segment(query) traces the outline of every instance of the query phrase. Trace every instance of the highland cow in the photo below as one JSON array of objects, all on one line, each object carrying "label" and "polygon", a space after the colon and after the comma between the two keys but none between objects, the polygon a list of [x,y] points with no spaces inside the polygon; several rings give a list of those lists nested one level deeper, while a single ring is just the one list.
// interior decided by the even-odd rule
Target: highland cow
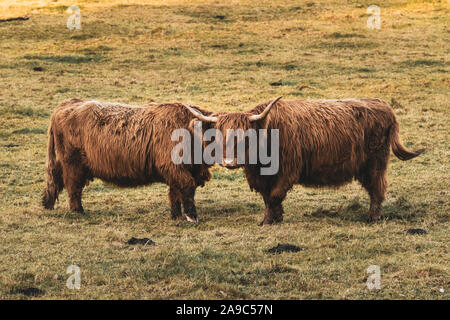
[{"label": "highland cow", "polygon": [[[391,147],[395,155],[402,160],[409,160],[421,154],[424,150],[410,151],[405,148],[399,139],[399,126],[391,107],[383,101],[376,99],[308,100],[278,101],[281,97],[272,101],[261,104],[249,111],[237,113],[220,113],[216,116],[210,114],[206,116],[194,109],[187,108],[200,120],[216,128],[225,138],[227,130],[233,130],[266,129],[270,140],[271,129],[279,129],[279,171],[272,175],[262,175],[260,171],[261,163],[240,165],[235,158],[230,159],[224,158],[221,164],[228,168],[243,167],[245,175],[251,189],[261,194],[265,203],[265,215],[261,224],[270,224],[283,221],[283,210],[282,203],[288,191],[296,184],[313,187],[338,187],[350,182],[354,179],[358,180],[367,191],[370,197],[369,220],[374,221],[381,217],[381,205],[385,198],[386,188],[386,172]],[[229,143],[228,139],[223,139],[224,151]],[[248,153],[248,147],[244,150]]]},{"label": "highland cow", "polygon": [[115,103],[110,103],[72,99],[61,104],[56,108],[51,118],[49,133],[47,164],[46,187],[43,198],[43,207],[52,210],[59,194],[65,187],[68,193],[70,210],[83,212],[81,200],[83,187],[95,178],[122,187],[134,187],[159,182],[169,185],[169,196],[172,218],[181,217],[181,204],[183,204],[186,219],[197,222],[197,214],[194,199],[195,189],[210,179],[209,167],[205,164],[187,164],[175,165],[171,160],[171,151],[176,142],[171,140],[172,131],[179,128],[192,129],[191,121],[196,118],[180,103],[164,104],[149,104],[142,106],[132,106]]}]

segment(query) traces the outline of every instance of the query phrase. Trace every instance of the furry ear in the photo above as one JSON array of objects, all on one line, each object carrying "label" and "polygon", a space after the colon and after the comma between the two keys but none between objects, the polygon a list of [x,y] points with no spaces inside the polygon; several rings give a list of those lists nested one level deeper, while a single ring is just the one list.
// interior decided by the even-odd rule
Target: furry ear
[{"label": "furry ear", "polygon": [[[206,146],[206,142],[203,141],[203,136],[206,130],[207,130],[213,127],[214,123],[209,122],[201,121],[197,119],[192,119],[189,124],[188,129],[191,133],[193,138],[201,140],[204,147]],[[201,127],[201,131],[199,130]]]},{"label": "furry ear", "polygon": [[189,124],[188,129],[193,135],[194,133],[194,126],[196,125],[198,126],[200,122],[201,123],[202,133],[203,135],[204,131],[205,131],[213,127],[213,123],[209,122],[205,122],[195,118],[191,120]]},{"label": "furry ear", "polygon": [[201,121],[199,120],[194,118],[194,119],[191,120],[188,126],[188,130],[192,133],[194,132],[194,122],[197,121]]}]

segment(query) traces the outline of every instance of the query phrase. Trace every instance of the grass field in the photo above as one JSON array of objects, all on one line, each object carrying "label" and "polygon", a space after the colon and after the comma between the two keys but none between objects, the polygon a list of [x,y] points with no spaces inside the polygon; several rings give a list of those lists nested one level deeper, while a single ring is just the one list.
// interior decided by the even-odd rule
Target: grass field
[{"label": "grass field", "polygon": [[[28,15],[29,21],[0,22],[0,299],[116,299],[241,299],[450,299],[449,242],[450,118],[449,97],[450,7],[448,1],[368,1],[364,0],[250,1],[136,1],[80,1],[82,30],[68,30],[66,9],[76,1],[22,1],[14,7],[2,2],[0,19]],[[280,225],[257,227],[263,215],[264,205],[261,197],[250,191],[241,171],[229,171],[214,166],[213,179],[195,195],[201,222],[195,225],[188,222],[170,220],[167,186],[159,184],[137,189],[119,189],[95,180],[84,191],[85,216],[69,212],[65,190],[54,211],[44,211],[39,203],[43,189],[48,123],[53,108],[65,99],[77,97],[137,104],[149,102],[192,102],[207,109],[232,111],[244,110],[281,94],[285,99],[376,97],[391,103],[397,116],[403,141],[409,148],[427,148],[427,153],[404,163],[393,157],[390,162],[388,195],[384,205],[385,219],[375,224],[366,223],[369,197],[356,182],[337,190],[293,188],[285,201],[285,220]],[[366,27],[367,6],[378,3],[381,8],[381,30],[371,30]],[[71,264],[81,268],[81,290],[68,290],[66,269]],[[377,264],[381,270],[381,290],[368,290],[366,268]],[[279,243],[292,243],[304,249],[299,252],[274,255],[265,251]],[[148,237],[156,242],[156,246],[126,245],[130,237]],[[429,232],[424,235],[408,235],[406,229],[421,228]]]}]

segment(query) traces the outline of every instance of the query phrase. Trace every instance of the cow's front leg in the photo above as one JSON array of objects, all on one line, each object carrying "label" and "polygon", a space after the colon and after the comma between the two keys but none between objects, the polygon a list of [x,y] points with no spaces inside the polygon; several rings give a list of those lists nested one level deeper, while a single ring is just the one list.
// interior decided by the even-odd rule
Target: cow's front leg
[{"label": "cow's front leg", "polygon": [[190,175],[185,170],[183,175],[178,176],[182,201],[185,215],[187,220],[191,222],[197,223],[198,221],[197,213],[195,203],[194,197],[196,188],[196,184],[195,179]]},{"label": "cow's front leg", "polygon": [[266,204],[264,219],[259,223],[260,226],[264,225],[268,225],[281,222],[283,219],[283,215],[284,211],[281,202],[281,200],[277,199],[272,199],[268,201],[264,201],[266,202]]},{"label": "cow's front leg", "polygon": [[[179,210],[179,206],[175,196],[178,193],[184,208],[184,213],[188,221],[194,222],[198,222],[197,214],[194,199],[196,184],[195,180],[191,173],[182,167],[174,166],[172,170],[165,173],[165,177],[168,185],[170,186],[171,190],[177,190],[172,192],[169,190],[169,196],[171,200],[171,208],[172,212],[178,216],[180,211]],[[172,194],[174,197],[174,202],[172,202]]]},{"label": "cow's front leg", "polygon": [[180,218],[182,216],[181,203],[182,199],[180,191],[176,188],[174,187],[170,187],[169,193],[169,197],[171,209],[171,218],[174,219]]},{"label": "cow's front leg", "polygon": [[283,221],[283,217],[284,211],[282,204],[282,200],[277,199],[273,205],[272,204],[273,219],[273,223],[278,223]]},{"label": "cow's front leg", "polygon": [[286,196],[287,192],[292,186],[283,183],[281,178],[271,189],[265,192],[261,192],[266,206],[265,215],[263,221],[258,225],[267,225],[281,222],[283,220],[283,216],[284,212],[282,204],[283,201]]},{"label": "cow's front leg", "polygon": [[187,190],[184,190],[184,192],[182,192],[182,197],[183,201],[184,213],[188,221],[196,223],[198,222],[197,210],[196,209],[194,197],[195,193],[195,188],[191,188]]}]

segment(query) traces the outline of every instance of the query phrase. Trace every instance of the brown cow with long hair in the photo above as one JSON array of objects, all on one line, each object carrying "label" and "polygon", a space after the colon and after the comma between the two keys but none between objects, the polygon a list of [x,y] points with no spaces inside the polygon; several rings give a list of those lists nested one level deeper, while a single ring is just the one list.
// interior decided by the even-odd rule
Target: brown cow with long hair
[{"label": "brown cow with long hair", "polygon": [[65,186],[68,192],[70,209],[74,211],[83,212],[81,197],[83,187],[94,178],[99,178],[104,181],[122,187],[134,187],[159,182],[165,183],[170,186],[169,195],[172,218],[180,217],[182,203],[187,220],[197,221],[197,216],[194,198],[196,188],[205,184],[210,178],[209,166],[205,164],[174,164],[171,158],[171,150],[176,143],[170,139],[173,130],[182,128],[191,130],[190,123],[196,118],[180,103],[164,104],[150,104],[142,106],[131,106],[121,104],[73,99],[60,104],[54,111],[49,129],[46,186],[43,198],[43,207],[52,210],[59,194]]},{"label": "brown cow with long hair", "polygon": [[[402,160],[409,160],[421,154],[424,150],[410,151],[405,148],[399,139],[399,126],[391,107],[383,101],[376,99],[308,100],[278,101],[281,97],[270,102],[262,103],[250,111],[237,113],[221,113],[216,116],[205,117],[195,110],[190,110],[198,119],[216,128],[226,137],[226,130],[268,129],[269,140],[271,129],[279,129],[279,171],[273,175],[260,175],[261,163],[242,165],[250,188],[262,195],[266,206],[264,219],[260,224],[270,224],[282,221],[283,215],[282,201],[294,184],[316,187],[330,186],[337,187],[357,179],[370,195],[369,220],[374,221],[381,217],[381,204],[385,198],[386,188],[386,172],[391,146],[395,155]],[[224,158],[221,164],[233,168],[239,166],[236,160]],[[229,142],[223,138],[224,150]]]}]

